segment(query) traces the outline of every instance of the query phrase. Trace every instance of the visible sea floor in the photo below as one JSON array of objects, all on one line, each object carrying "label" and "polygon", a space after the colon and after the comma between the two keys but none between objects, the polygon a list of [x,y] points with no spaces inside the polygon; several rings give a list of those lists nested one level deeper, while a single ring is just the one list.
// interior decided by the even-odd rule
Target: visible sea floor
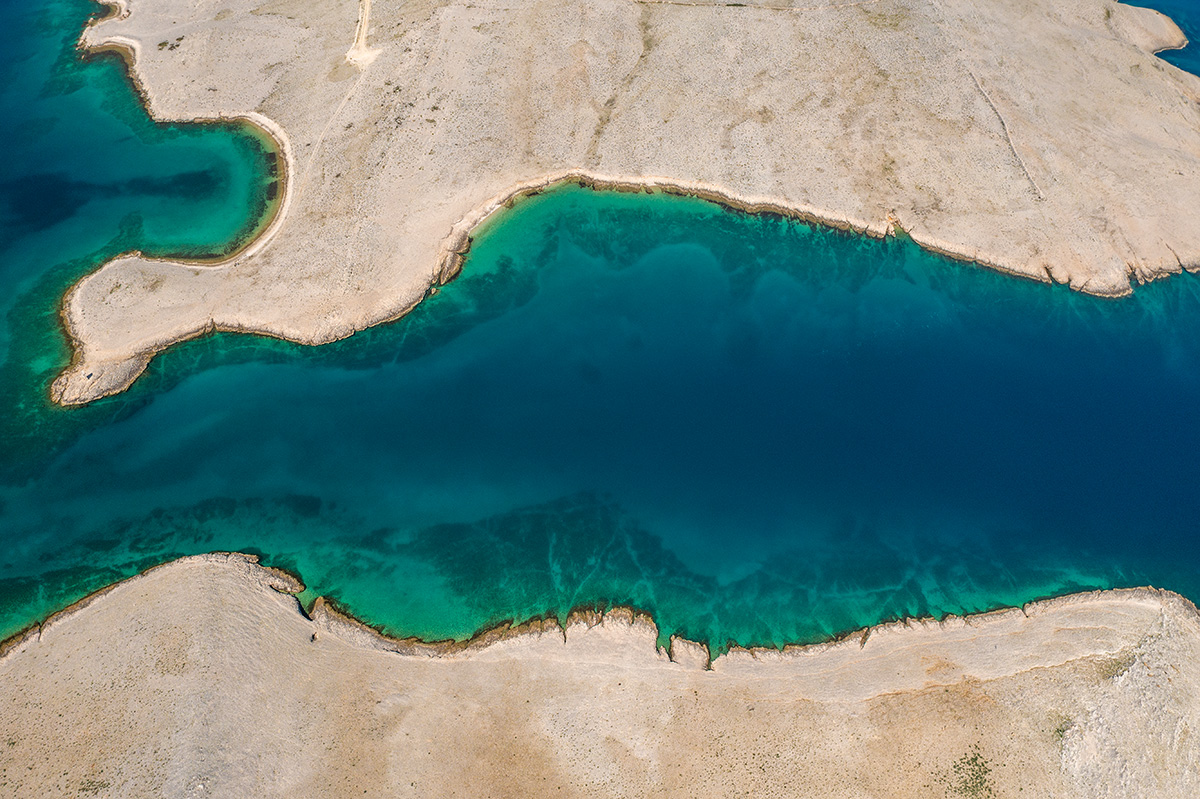
[{"label": "visible sea floor", "polygon": [[249,336],[218,335],[173,348],[126,394],[71,412],[49,406],[44,390],[68,355],[55,316],[61,291],[105,257],[133,246],[202,254],[243,239],[267,191],[260,143],[233,128],[156,128],[143,118],[115,60],[77,63],[70,45],[90,6],[77,0],[53,0],[36,8],[11,5],[20,47],[0,65],[7,157],[0,169],[0,389],[0,637],[114,580],[179,555],[216,550],[258,551],[360,616],[397,634],[462,638],[490,624],[592,605],[629,604],[649,610],[664,629],[718,645],[810,641],[892,617],[975,611],[1088,588],[1154,583],[1200,599],[1200,507],[1191,484],[1200,456],[1200,280],[1187,275],[1140,288],[1131,300],[1103,301],[945,261],[901,240],[875,241],[663,195],[598,193],[569,185],[522,202],[481,231],[461,277],[404,319],[327,347],[307,348]]}]

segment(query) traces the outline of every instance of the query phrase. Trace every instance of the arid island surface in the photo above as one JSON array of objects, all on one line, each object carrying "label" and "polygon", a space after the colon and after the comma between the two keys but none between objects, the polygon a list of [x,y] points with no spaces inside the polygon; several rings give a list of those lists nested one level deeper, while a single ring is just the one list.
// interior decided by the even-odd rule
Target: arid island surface
[{"label": "arid island surface", "polygon": [[80,796],[246,797],[250,796],[579,797],[703,796],[822,797],[1194,797],[1200,794],[1200,618],[1194,605],[1171,593],[1139,589],[1082,594],[974,617],[890,623],[833,643],[776,650],[734,650],[710,662],[703,647],[674,638],[668,651],[656,647],[657,630],[647,618],[622,610],[495,631],[467,644],[433,645],[385,639],[317,602],[310,617],[300,611],[295,578],[259,566],[247,556],[217,554],[176,561],[104,591],[10,642],[0,656],[0,794],[9,797]]},{"label": "arid island surface", "polygon": [[[79,404],[125,389],[162,347],[215,329],[249,331],[318,345],[404,314],[459,270],[474,226],[513,197],[561,180],[689,192],[751,210],[774,210],[878,236],[903,228],[921,245],[993,268],[1102,295],[1123,295],[1136,282],[1200,265],[1200,81],[1152,56],[1185,40],[1162,14],[1102,0],[778,0],[736,3],[615,0],[445,3],[368,0],[130,0],[84,33],[84,46],[120,50],[157,119],[243,118],[276,140],[283,164],[278,212],[255,243],[221,264],[192,264],[125,254],[75,286],[63,306],[76,357],[53,387],[56,401]],[[965,619],[895,622],[819,646],[733,651],[710,662],[705,648],[676,638],[662,651],[652,621],[625,610],[491,632],[463,646],[391,641],[317,603],[309,617],[296,602],[297,581],[236,554],[182,559],[111,588],[7,643],[0,654],[0,794],[7,796],[496,796],[1197,797],[1200,787],[1200,616],[1188,600],[1149,588],[1078,595]]]},{"label": "arid island surface", "polygon": [[186,264],[128,254],[107,264],[70,290],[62,313],[75,347],[74,361],[52,388],[57,402],[82,403],[125,389],[162,347],[215,329],[254,332],[316,345],[402,315],[458,271],[473,226],[516,194],[571,177],[617,187],[669,186],[751,209],[788,213],[880,236],[901,227],[923,246],[1001,270],[1102,295],[1127,294],[1131,284],[1200,264],[1200,80],[1151,54],[1186,42],[1178,27],[1159,13],[1103,0],[748,0],[741,2],[642,0],[531,0],[462,2],[257,0],[118,0],[113,13],[84,32],[83,46],[120,50],[156,119],[247,119],[277,139],[283,162],[280,211],[255,244],[221,264]]}]

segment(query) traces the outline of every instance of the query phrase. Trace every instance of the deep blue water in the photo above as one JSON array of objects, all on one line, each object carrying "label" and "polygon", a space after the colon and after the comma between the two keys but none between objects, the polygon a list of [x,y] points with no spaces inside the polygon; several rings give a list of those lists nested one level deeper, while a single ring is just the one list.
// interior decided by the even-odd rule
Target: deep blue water
[{"label": "deep blue water", "polygon": [[[31,333],[30,317],[53,312],[63,290],[105,258],[130,249],[201,257],[226,250],[253,229],[270,179],[263,169],[262,142],[234,127],[213,125],[164,126],[152,124],[139,104],[117,56],[109,54],[83,59],[75,45],[86,18],[101,11],[91,0],[47,0],[32,3],[0,0],[0,8],[10,32],[0,63],[0,131],[5,155],[0,160],[0,318],[8,317],[8,324],[0,325],[0,363],[5,361],[13,332]],[[4,372],[0,392],[6,395],[58,366],[58,348],[47,351],[45,364],[20,364],[21,376]],[[35,333],[45,340],[49,332],[44,321]]]},{"label": "deep blue water", "polygon": [[1195,0],[1154,0],[1154,2],[1139,2],[1130,4],[1155,9],[1169,16],[1187,35],[1190,45],[1182,50],[1165,51],[1159,55],[1172,64],[1195,74],[1200,74],[1200,47],[1193,45],[1200,36],[1200,3]]},{"label": "deep blue water", "polygon": [[[480,232],[461,278],[399,322],[314,350],[246,336],[218,335],[169,350],[129,393],[77,411],[50,408],[43,390],[65,355],[53,321],[56,297],[79,273],[132,240],[204,250],[239,240],[263,183],[258,146],[233,130],[161,130],[136,117],[116,64],[79,65],[36,49],[25,64],[25,114],[54,116],[64,144],[55,156],[10,159],[5,232],[15,243],[0,252],[0,279],[9,310],[0,489],[0,636],[98,586],[179,554],[224,549],[257,550],[364,617],[399,633],[461,637],[505,618],[564,612],[579,604],[627,603],[650,610],[664,628],[719,644],[812,640],[889,617],[979,610],[1084,588],[1154,583],[1200,598],[1200,514],[1189,484],[1200,450],[1200,282],[1188,275],[1144,287],[1130,300],[1103,301],[946,262],[902,240],[869,241],[773,217],[740,215],[694,199],[594,192],[569,186],[527,200]],[[71,181],[28,177],[82,172],[72,141],[114,153],[112,177],[77,189]],[[84,107],[118,132],[93,142]],[[61,92],[34,89],[65,74],[76,81]],[[40,153],[50,137],[29,136],[20,153]],[[63,19],[79,19],[79,5],[62,2]],[[50,212],[17,201],[30,190]]]}]

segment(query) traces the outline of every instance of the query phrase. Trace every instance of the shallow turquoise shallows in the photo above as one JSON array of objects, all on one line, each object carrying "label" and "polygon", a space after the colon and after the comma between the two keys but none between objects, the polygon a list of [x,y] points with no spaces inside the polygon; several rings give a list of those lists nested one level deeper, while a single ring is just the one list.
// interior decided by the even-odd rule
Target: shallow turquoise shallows
[{"label": "shallow turquoise shallows", "polygon": [[[1130,300],[1103,301],[945,261],[900,240],[875,241],[658,194],[598,193],[568,185],[521,202],[480,231],[462,276],[401,321],[326,347],[306,348],[248,336],[216,335],[169,350],[128,393],[76,411],[51,408],[44,389],[66,355],[53,315],[60,290],[106,255],[129,245],[228,249],[249,231],[268,185],[259,144],[236,130],[164,131],[137,119],[118,67],[36,50],[73,39],[58,29],[6,74],[42,59],[43,81],[76,80],[59,94],[34,91],[25,108],[94,106],[95,130],[129,128],[94,143],[113,173],[101,181],[67,145],[42,172],[111,188],[146,172],[155,191],[98,189],[54,217],[6,226],[0,278],[8,311],[0,422],[0,636],[105,584],[178,555],[216,550],[251,551],[302,574],[310,587],[396,634],[461,638],[495,622],[625,603],[649,610],[662,627],[715,645],[811,641],[892,617],[974,611],[1087,588],[1154,583],[1200,598],[1200,512],[1191,484],[1200,451],[1200,280],[1186,275],[1141,288]],[[50,207],[76,190],[39,181]],[[50,8],[79,25],[80,4],[58,0]],[[50,127],[65,137],[79,122],[64,111]],[[2,196],[19,217],[20,174]],[[48,138],[33,136],[22,145],[31,154]]]}]

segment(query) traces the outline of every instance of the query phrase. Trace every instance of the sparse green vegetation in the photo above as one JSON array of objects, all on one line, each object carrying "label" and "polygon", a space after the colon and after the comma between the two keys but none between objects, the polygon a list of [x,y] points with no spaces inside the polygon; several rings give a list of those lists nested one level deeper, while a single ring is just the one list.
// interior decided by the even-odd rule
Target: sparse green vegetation
[{"label": "sparse green vegetation", "polygon": [[110,788],[110,783],[107,781],[88,778],[81,781],[79,788],[80,792],[91,794],[97,794]]},{"label": "sparse green vegetation", "polygon": [[978,744],[974,744],[966,753],[952,764],[949,771],[938,775],[935,782],[945,787],[949,795],[969,799],[994,799],[997,795],[990,776],[994,765],[983,756]]},{"label": "sparse green vegetation", "polygon": [[866,19],[868,23],[874,27],[887,30],[900,31],[908,20],[909,15],[905,12],[901,11],[889,13],[882,13],[875,11],[871,11],[866,14]]},{"label": "sparse green vegetation", "polygon": [[1131,651],[1127,651],[1115,657],[1105,659],[1098,662],[1098,669],[1100,676],[1104,679],[1114,679],[1126,673],[1136,660],[1136,653]]}]

